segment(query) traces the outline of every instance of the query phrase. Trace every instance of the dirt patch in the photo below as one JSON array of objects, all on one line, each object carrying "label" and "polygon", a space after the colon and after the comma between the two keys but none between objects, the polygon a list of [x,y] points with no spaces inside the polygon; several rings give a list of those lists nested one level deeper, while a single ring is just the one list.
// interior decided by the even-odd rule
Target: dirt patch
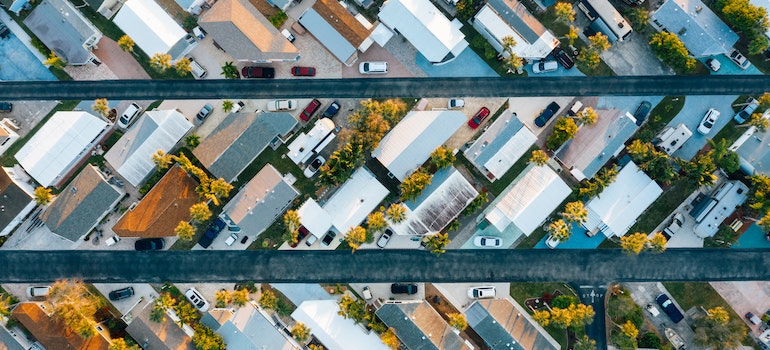
[{"label": "dirt patch", "polygon": [[[441,292],[430,283],[425,283],[425,299],[441,316],[445,321],[449,321],[447,314],[452,313],[461,313],[445,298]],[[459,335],[465,340],[471,342],[474,346],[474,348],[481,349],[486,349],[486,347],[479,346],[478,344],[484,344],[483,339],[470,328],[468,328]]]}]

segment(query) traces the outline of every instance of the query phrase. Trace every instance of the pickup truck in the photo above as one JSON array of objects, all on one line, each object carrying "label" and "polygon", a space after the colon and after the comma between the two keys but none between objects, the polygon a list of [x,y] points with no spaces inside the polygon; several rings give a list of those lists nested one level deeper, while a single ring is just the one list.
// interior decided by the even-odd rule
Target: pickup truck
[{"label": "pickup truck", "polygon": [[672,219],[672,222],[663,230],[663,234],[666,240],[670,239],[676,232],[680,230],[683,225],[684,221],[684,217],[682,213],[677,212]]}]

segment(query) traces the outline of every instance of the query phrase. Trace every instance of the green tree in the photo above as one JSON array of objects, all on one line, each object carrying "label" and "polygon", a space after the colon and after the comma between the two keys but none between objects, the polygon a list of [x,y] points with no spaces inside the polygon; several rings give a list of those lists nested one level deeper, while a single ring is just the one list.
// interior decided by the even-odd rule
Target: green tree
[{"label": "green tree", "polygon": [[541,150],[542,149],[539,149],[532,151],[529,161],[530,163],[534,163],[535,165],[542,166],[548,163],[549,158],[545,151]]},{"label": "green tree", "polygon": [[574,45],[575,39],[576,41],[579,37],[579,32],[578,28],[570,24],[569,29],[569,30],[565,36],[570,46]]},{"label": "green tree", "polygon": [[200,319],[200,315],[195,307],[190,303],[185,300],[176,304],[174,307],[175,312],[180,319],[181,322],[188,325],[192,325],[196,323]]},{"label": "green tree", "polygon": [[763,212],[764,212],[770,209],[770,177],[763,173],[759,173],[749,177],[751,184],[749,196],[750,200],[749,208]]},{"label": "green tree", "polygon": [[340,299],[338,303],[340,309],[337,313],[347,319],[352,319],[356,323],[360,323],[367,322],[370,317],[366,310],[366,303],[361,300],[352,298],[348,294],[344,294]]},{"label": "green tree", "polygon": [[585,69],[589,70],[593,70],[597,68],[601,62],[600,53],[590,48],[586,48],[581,50],[576,59],[578,64]]},{"label": "green tree", "polygon": [[572,6],[572,4],[568,2],[557,2],[554,7],[554,13],[557,21],[565,23],[574,22],[576,13]]},{"label": "green tree", "polygon": [[221,177],[217,179],[213,180],[212,179],[209,185],[209,189],[210,193],[214,195],[217,198],[225,198],[229,197],[229,193],[233,190],[233,186]]},{"label": "green tree", "polygon": [[92,110],[97,113],[103,117],[107,117],[109,113],[109,107],[107,99],[103,98],[98,99],[94,100],[94,104],[92,106]]},{"label": "green tree", "polygon": [[263,289],[259,299],[258,303],[262,308],[269,309],[276,309],[277,304],[278,300],[277,296],[269,289]]},{"label": "green tree", "polygon": [[117,43],[122,51],[132,53],[135,45],[135,42],[127,35],[122,35],[117,42]]},{"label": "green tree", "polygon": [[230,62],[225,62],[225,64],[221,67],[222,71],[221,74],[227,79],[237,79],[240,77],[238,71],[237,67],[232,63],[234,62],[228,61]]},{"label": "green tree", "polygon": [[88,339],[96,335],[94,316],[99,308],[104,306],[101,300],[89,292],[87,287],[82,281],[76,280],[60,280],[53,284],[49,295],[48,300],[53,308],[53,314],[56,319],[63,322],[67,328],[74,332],[83,338]]},{"label": "green tree", "polygon": [[727,1],[719,1],[719,5],[723,5],[721,11],[726,21],[739,31],[744,32],[747,37],[751,39],[760,35],[764,35],[768,27],[768,21],[767,12],[765,8],[753,5],[747,0],[731,0]]},{"label": "green tree", "polygon": [[468,205],[460,214],[464,216],[470,215],[476,212],[483,207],[483,205],[489,201],[488,196],[488,192],[482,192],[473,199]]},{"label": "green tree", "polygon": [[624,252],[628,254],[637,255],[643,250],[647,242],[647,234],[641,232],[637,232],[633,234],[627,234],[621,237],[621,247]]},{"label": "green tree", "polygon": [[713,173],[715,172],[717,167],[714,163],[713,158],[710,154],[702,154],[695,157],[692,161],[688,162],[680,159],[675,160],[685,174],[690,183],[691,183],[698,187],[706,185],[711,185],[715,183],[717,178]]},{"label": "green tree", "polygon": [[433,175],[428,173],[422,169],[418,169],[418,170],[414,172],[402,182],[400,186],[401,192],[401,201],[415,200],[422,192],[425,187],[430,184]]},{"label": "green tree", "polygon": [[550,319],[551,313],[547,310],[535,310],[532,316],[533,319],[544,327],[548,326],[550,323]]},{"label": "green tree", "polygon": [[430,158],[430,163],[438,169],[440,169],[451,166],[454,162],[456,158],[452,150],[444,146],[440,146],[431,153]]},{"label": "green tree", "polygon": [[571,229],[564,220],[559,219],[553,222],[549,225],[548,230],[549,234],[555,239],[561,242],[567,241],[571,234]]},{"label": "green tree", "polygon": [[460,331],[465,331],[463,330],[467,329],[468,325],[466,318],[464,314],[456,313],[449,313],[446,315],[448,318],[448,324],[452,327]]},{"label": "green tree", "polygon": [[188,222],[184,221],[180,221],[177,226],[174,230],[174,232],[181,240],[191,241],[195,235],[196,231],[194,227]]},{"label": "green tree", "polygon": [[179,75],[182,76],[188,74],[192,71],[191,63],[190,59],[186,58],[187,57],[182,57],[174,63],[174,68]]},{"label": "green tree", "polygon": [[301,225],[301,219],[298,211],[294,210],[288,210],[284,215],[283,220],[285,231],[283,238],[286,241],[292,244],[298,243],[298,231]]},{"label": "green tree", "polygon": [[728,173],[732,173],[738,170],[740,166],[740,159],[736,152],[729,149],[728,139],[722,138],[718,143],[713,141],[712,139],[706,139],[712,149],[710,153],[714,162]]},{"label": "green tree", "polygon": [[440,232],[430,236],[426,244],[427,248],[429,248],[430,252],[434,254],[439,255],[446,252],[444,248],[450,241],[447,233],[442,233]]},{"label": "green tree", "polygon": [[310,328],[301,322],[297,322],[291,329],[291,333],[294,339],[303,344],[310,338]]},{"label": "green tree", "polygon": [[219,308],[224,308],[229,303],[230,299],[230,292],[224,289],[221,289],[215,293],[215,298],[216,306]]},{"label": "green tree", "polygon": [[676,34],[666,31],[662,32],[656,33],[651,36],[650,44],[653,52],[658,58],[676,70],[689,72],[695,68],[696,62],[694,58],[690,56],[685,46]]},{"label": "green tree", "polygon": [[637,327],[629,320],[627,320],[625,324],[621,325],[621,333],[626,337],[629,339],[633,340],[634,344],[635,343],[637,342],[635,341],[638,336],[639,331]]},{"label": "green tree", "polygon": [[158,298],[154,299],[153,308],[150,314],[150,320],[154,322],[158,323],[162,322],[166,320],[166,311],[173,308],[176,304],[176,300],[168,293],[161,293]]},{"label": "green tree", "polygon": [[746,326],[741,320],[731,319],[725,310],[720,307],[708,310],[708,316],[698,318],[695,322],[695,336],[693,340],[695,344],[708,348],[715,349],[737,349],[741,344],[741,340],[745,338],[747,334],[747,330]]},{"label": "green tree", "polygon": [[639,340],[638,344],[640,348],[644,348],[659,349],[661,346],[661,339],[654,333],[649,332],[644,334]]},{"label": "green tree", "polygon": [[767,36],[763,35],[757,35],[748,43],[748,51],[750,55],[758,55],[767,49],[770,44],[770,41]]},{"label": "green tree", "polygon": [[765,132],[770,124],[770,122],[759,113],[755,113],[750,116],[748,123],[745,125],[749,126],[753,126],[761,132]]},{"label": "green tree", "polygon": [[576,342],[573,346],[573,350],[596,350],[596,341],[591,339],[586,335],[582,335],[584,336]]},{"label": "green tree", "polygon": [[560,117],[556,122],[553,129],[552,133],[548,137],[546,143],[546,147],[552,150],[557,149],[568,140],[574,137],[578,130],[578,127],[572,118],[566,117]]},{"label": "green tree", "polygon": [[362,145],[348,142],[330,156],[326,163],[319,168],[319,181],[324,184],[331,185],[338,185],[348,179],[359,161],[363,156],[363,149]]},{"label": "green tree", "polygon": [[45,187],[39,186],[34,191],[34,199],[37,205],[43,206],[48,204],[52,201],[53,197],[51,189]]},{"label": "green tree", "polygon": [[192,150],[193,149],[200,145],[200,136],[194,133],[185,137],[185,143],[188,148]]},{"label": "green tree", "polygon": [[360,247],[360,245],[366,242],[366,230],[360,226],[355,226],[357,227],[352,227],[345,233],[344,238],[347,242],[354,252]]},{"label": "green tree", "polygon": [[668,154],[657,150],[650,142],[642,142],[637,139],[627,146],[627,150],[633,161],[652,178],[665,183],[670,183],[677,175],[672,166]]},{"label": "green tree", "polygon": [[406,218],[406,209],[404,205],[400,203],[392,203],[389,207],[385,212],[385,216],[393,223],[398,223],[403,222]]},{"label": "green tree", "polygon": [[139,348],[137,344],[128,345],[124,338],[114,338],[110,341],[112,342],[109,347],[108,350],[139,350]]},{"label": "green tree", "polygon": [[193,342],[197,350],[225,350],[226,348],[224,341],[221,335],[220,335],[204,325],[199,323],[194,326]]},{"label": "green tree", "polygon": [[224,112],[229,113],[233,110],[234,106],[234,105],[233,101],[229,100],[224,100],[222,104],[222,108]]},{"label": "green tree", "polygon": [[631,8],[627,14],[628,19],[630,24],[634,30],[641,33],[645,33],[648,27],[649,17],[649,13],[646,8],[640,7],[634,7],[636,8]]},{"label": "green tree", "polygon": [[607,36],[601,33],[597,33],[592,36],[588,36],[589,43],[589,47],[599,53],[603,52],[610,48],[611,44],[610,44]]},{"label": "green tree", "polygon": [[166,70],[171,67],[171,59],[172,59],[170,55],[166,53],[155,53],[150,59],[150,65],[155,69],[162,72]]},{"label": "green tree", "polygon": [[570,202],[565,205],[565,210],[561,214],[564,221],[568,223],[585,223],[587,220],[588,212],[584,205],[582,201],[573,201],[575,202]]},{"label": "green tree", "polygon": [[461,21],[466,21],[473,17],[475,13],[476,9],[475,5],[473,0],[459,0],[456,5],[457,13],[457,18]]}]

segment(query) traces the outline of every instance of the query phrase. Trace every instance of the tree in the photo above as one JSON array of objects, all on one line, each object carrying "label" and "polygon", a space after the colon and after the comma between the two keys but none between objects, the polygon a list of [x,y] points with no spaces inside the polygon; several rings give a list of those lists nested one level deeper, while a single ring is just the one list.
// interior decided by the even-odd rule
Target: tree
[{"label": "tree", "polygon": [[291,332],[292,336],[300,343],[304,343],[309,339],[310,335],[310,328],[309,328],[304,324],[300,322],[298,322],[292,327]]},{"label": "tree", "polygon": [[597,33],[594,35],[588,37],[589,43],[589,47],[594,50],[598,53],[601,53],[605,51],[610,48],[611,44],[610,44],[607,36],[601,33]]},{"label": "tree", "polygon": [[720,349],[733,349],[737,348],[741,345],[741,341],[747,334],[746,326],[741,320],[731,319],[725,310],[720,307],[708,310],[708,316],[698,318],[695,322],[695,332],[694,343],[705,348]]},{"label": "tree", "polygon": [[35,189],[34,194],[34,199],[37,205],[43,206],[49,204],[53,198],[51,189],[44,187],[40,186]]},{"label": "tree", "polygon": [[654,253],[661,253],[666,250],[666,246],[667,240],[661,232],[656,232],[653,236],[649,238],[648,243],[650,250]]},{"label": "tree", "polygon": [[504,67],[508,73],[512,73],[516,72],[517,74],[521,71],[524,66],[524,60],[520,58],[517,54],[512,51],[510,51],[508,55],[503,60]]},{"label": "tree", "polygon": [[400,223],[406,219],[406,209],[404,205],[400,203],[392,203],[389,207],[385,212],[385,216],[393,223]]},{"label": "tree", "polygon": [[761,172],[750,177],[749,178],[751,185],[749,196],[751,200],[749,206],[752,209],[762,212],[766,212],[770,207],[770,177]]},{"label": "tree", "polygon": [[203,202],[200,202],[195,204],[190,207],[190,212],[191,220],[202,223],[208,220],[212,215],[211,211],[207,203]]},{"label": "tree", "polygon": [[454,153],[453,155],[452,150],[444,146],[440,146],[431,153],[430,158],[430,163],[438,169],[441,169],[452,165],[456,159]]},{"label": "tree", "polygon": [[567,241],[571,234],[570,228],[564,220],[560,219],[553,222],[549,225],[548,230],[549,234],[555,239],[561,242]]},{"label": "tree", "polygon": [[464,216],[470,215],[476,212],[483,207],[483,205],[489,201],[488,196],[488,192],[482,192],[473,199],[460,214]]},{"label": "tree", "polygon": [[646,32],[649,20],[649,12],[645,8],[641,7],[636,7],[631,9],[627,14],[628,19],[630,24],[635,31],[643,33]]},{"label": "tree", "polygon": [[748,51],[750,55],[757,55],[761,53],[767,49],[770,45],[770,41],[767,36],[763,35],[757,35],[749,42],[748,47]]},{"label": "tree", "polygon": [[117,43],[122,51],[130,53],[133,53],[134,45],[135,47],[135,42],[127,35],[122,35],[117,42]]},{"label": "tree", "polygon": [[621,332],[627,337],[633,339],[637,338],[639,331],[635,325],[629,320],[627,320],[626,323],[621,326]]},{"label": "tree", "polygon": [[172,59],[170,55],[166,53],[155,53],[150,59],[150,65],[157,70],[162,72],[166,70],[171,67],[171,59]]},{"label": "tree", "polygon": [[366,230],[360,226],[355,226],[357,227],[352,227],[345,233],[344,238],[348,243],[348,244],[352,249],[354,251],[358,249],[362,243],[366,242]]},{"label": "tree", "polygon": [[594,50],[589,47],[581,50],[576,59],[578,64],[589,70],[593,70],[597,68],[601,62],[601,58],[599,52]]},{"label": "tree", "polygon": [[394,350],[398,350],[401,343],[395,333],[395,329],[391,327],[385,332],[380,335],[380,337],[382,341],[389,349]]},{"label": "tree", "polygon": [[369,321],[370,317],[366,309],[366,303],[359,299],[355,299],[346,294],[344,294],[340,299],[338,303],[340,309],[337,313],[347,319],[352,319],[356,323],[360,323],[364,322]]},{"label": "tree", "polygon": [[52,51],[51,51],[45,63],[49,66],[55,68],[59,69],[63,69],[66,65],[66,63],[62,58]]},{"label": "tree", "polygon": [[209,190],[211,194],[213,194],[217,198],[227,198],[232,190],[233,186],[222,178],[215,179],[217,180],[212,180],[209,184]]},{"label": "tree", "polygon": [[548,326],[550,323],[550,312],[547,310],[535,310],[532,316],[534,320],[543,326]]},{"label": "tree", "polygon": [[747,126],[752,126],[759,130],[761,132],[765,132],[770,124],[770,122],[759,113],[755,113],[753,114],[752,114],[748,121]]},{"label": "tree", "polygon": [[286,241],[292,244],[298,243],[298,231],[301,224],[301,219],[298,211],[294,210],[288,210],[284,215],[283,220],[285,231],[283,238]]},{"label": "tree", "polygon": [[728,173],[732,173],[738,170],[740,166],[740,159],[736,152],[729,149],[728,139],[722,138],[718,144],[711,139],[707,139],[707,141],[712,148],[711,155],[714,162]]},{"label": "tree", "polygon": [[573,8],[571,3],[567,2],[557,2],[554,7],[554,13],[557,21],[564,22],[562,23],[574,22],[575,18],[575,12]]},{"label": "tree", "polygon": [[191,63],[190,59],[186,58],[187,57],[182,57],[174,63],[174,68],[179,75],[182,76],[188,74],[192,71]]},{"label": "tree", "polygon": [[448,313],[447,316],[449,320],[448,319],[448,324],[452,327],[460,331],[464,331],[468,326],[468,324],[465,315],[458,313]]},{"label": "tree", "polygon": [[546,145],[549,149],[553,150],[557,149],[568,140],[574,137],[578,130],[578,127],[572,118],[566,117],[560,117],[556,122],[553,129],[552,133],[547,137]]},{"label": "tree", "polygon": [[659,349],[661,346],[661,339],[654,333],[649,332],[644,334],[643,334],[638,343],[640,348],[644,348]]},{"label": "tree", "polygon": [[584,206],[583,202],[579,201],[573,201],[575,202],[570,202],[565,205],[565,210],[561,214],[564,221],[568,223],[584,223],[587,221],[588,211]]},{"label": "tree", "polygon": [[633,234],[627,234],[621,237],[621,247],[625,253],[630,254],[638,255],[644,248],[646,244],[647,240],[647,235],[641,232],[637,232]]},{"label": "tree", "polygon": [[401,200],[404,201],[413,200],[417,198],[425,187],[430,184],[433,175],[428,173],[422,169],[418,169],[418,170],[414,172],[402,182],[400,186],[401,192]]},{"label": "tree", "polygon": [[716,307],[708,310],[708,315],[707,317],[711,320],[720,324],[727,324],[730,319],[729,313],[720,306]]},{"label": "tree", "polygon": [[690,182],[698,187],[706,185],[711,185],[715,183],[717,178],[713,173],[715,172],[717,167],[714,163],[713,158],[710,154],[702,154],[695,157],[692,161],[688,162],[677,158],[676,162],[680,167]]},{"label": "tree", "polygon": [[159,297],[155,299],[153,304],[153,308],[150,314],[150,320],[154,322],[159,323],[165,321],[166,311],[174,307],[177,301],[168,293],[161,293]]},{"label": "tree", "polygon": [[240,307],[245,305],[249,300],[249,292],[246,288],[242,289],[236,290],[230,293],[230,296],[232,300],[232,304],[235,306]]},{"label": "tree", "polygon": [[529,161],[530,163],[534,163],[535,165],[542,166],[546,164],[547,164],[549,159],[547,154],[543,150],[539,149],[532,151]]},{"label": "tree", "polygon": [[721,11],[726,21],[738,30],[745,33],[747,37],[751,39],[760,35],[764,35],[768,27],[768,20],[765,8],[753,5],[747,0],[730,0],[728,1],[720,1]]},{"label": "tree", "polygon": [[268,289],[263,289],[259,299],[258,303],[262,308],[269,309],[275,309],[277,305],[278,299],[276,295],[272,291]]},{"label": "tree", "polygon": [[94,100],[94,104],[92,106],[92,110],[97,113],[104,117],[108,116],[109,112],[109,107],[107,99],[103,98],[98,99]]},{"label": "tree", "polygon": [[128,345],[124,339],[125,338],[114,338],[110,341],[112,342],[109,347],[108,350],[139,350],[139,348],[136,344],[132,344],[131,346]]},{"label": "tree", "polygon": [[695,67],[696,63],[695,59],[690,56],[685,46],[676,34],[671,32],[663,31],[652,35],[649,43],[651,44],[653,53],[665,63],[669,65],[676,70],[687,71],[692,71]]},{"label": "tree", "polygon": [[220,335],[204,325],[199,323],[194,326],[193,342],[197,350],[225,350],[226,348],[224,341],[221,335]]},{"label": "tree", "polygon": [[200,145],[200,136],[194,133],[185,137],[185,143],[188,148],[192,150],[193,149]]},{"label": "tree", "polygon": [[222,108],[224,112],[229,113],[233,110],[234,106],[234,105],[233,101],[229,100],[224,100],[222,104]]},{"label": "tree", "polygon": [[102,301],[89,292],[87,287],[82,281],[76,280],[60,280],[53,284],[49,295],[48,300],[53,308],[53,314],[56,319],[63,322],[67,328],[76,333],[83,338],[87,339],[96,335],[95,325],[96,323],[94,317],[98,309],[103,306]]},{"label": "tree", "polygon": [[229,303],[230,299],[230,292],[224,289],[221,289],[215,293],[215,298],[216,306],[219,308],[223,308]]},{"label": "tree", "polygon": [[225,62],[225,64],[221,67],[222,71],[221,74],[225,76],[226,79],[236,79],[240,77],[238,71],[237,67],[231,61],[229,62]]},{"label": "tree", "polygon": [[184,221],[180,221],[177,226],[174,230],[174,232],[181,240],[191,241],[195,235],[196,231],[194,227],[188,222]]},{"label": "tree", "polygon": [[586,335],[585,335],[574,344],[572,349],[575,350],[596,350],[596,341],[591,339]]},{"label": "tree", "polygon": [[153,154],[152,159],[153,163],[157,166],[159,170],[165,170],[170,166],[173,161],[173,155],[166,154],[165,152],[159,149],[156,153]]},{"label": "tree", "polygon": [[475,13],[476,9],[474,5],[474,0],[459,0],[456,5],[457,13],[457,18],[461,21],[466,21],[473,17]]},{"label": "tree", "polygon": [[192,325],[196,323],[200,319],[200,315],[195,307],[190,303],[185,300],[176,304],[174,307],[174,311],[180,319],[180,322],[188,325]]},{"label": "tree", "polygon": [[673,169],[668,154],[657,150],[650,142],[643,142],[636,138],[631,144],[627,146],[627,150],[634,162],[651,177],[661,182],[668,183],[675,178],[677,174]]},{"label": "tree", "polygon": [[440,233],[440,232],[431,236],[427,242],[426,245],[429,249],[431,253],[438,255],[446,252],[444,248],[450,241],[447,233]]},{"label": "tree", "polygon": [[579,32],[578,28],[570,24],[569,29],[569,30],[566,35],[566,39],[568,39],[568,42],[570,46],[574,45],[575,40],[577,40],[579,36],[578,34]]},{"label": "tree", "polygon": [[377,232],[387,227],[387,222],[385,218],[385,214],[380,211],[376,211],[371,213],[367,216],[367,228],[370,233]]},{"label": "tree", "polygon": [[765,110],[769,108],[770,108],[770,92],[765,92],[757,98],[759,104],[758,108],[761,109]]},{"label": "tree", "polygon": [[578,112],[576,117],[578,121],[584,124],[592,125],[596,123],[598,119],[598,114],[593,107],[587,107]]}]

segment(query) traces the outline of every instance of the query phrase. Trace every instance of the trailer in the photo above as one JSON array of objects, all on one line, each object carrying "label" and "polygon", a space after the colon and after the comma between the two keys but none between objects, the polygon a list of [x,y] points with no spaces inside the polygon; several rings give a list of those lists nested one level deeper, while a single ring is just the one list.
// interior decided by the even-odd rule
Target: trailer
[{"label": "trailer", "polygon": [[684,350],[686,349],[686,345],[683,339],[674,330],[670,328],[666,328],[664,331],[667,339],[668,339],[673,348],[677,350]]}]

